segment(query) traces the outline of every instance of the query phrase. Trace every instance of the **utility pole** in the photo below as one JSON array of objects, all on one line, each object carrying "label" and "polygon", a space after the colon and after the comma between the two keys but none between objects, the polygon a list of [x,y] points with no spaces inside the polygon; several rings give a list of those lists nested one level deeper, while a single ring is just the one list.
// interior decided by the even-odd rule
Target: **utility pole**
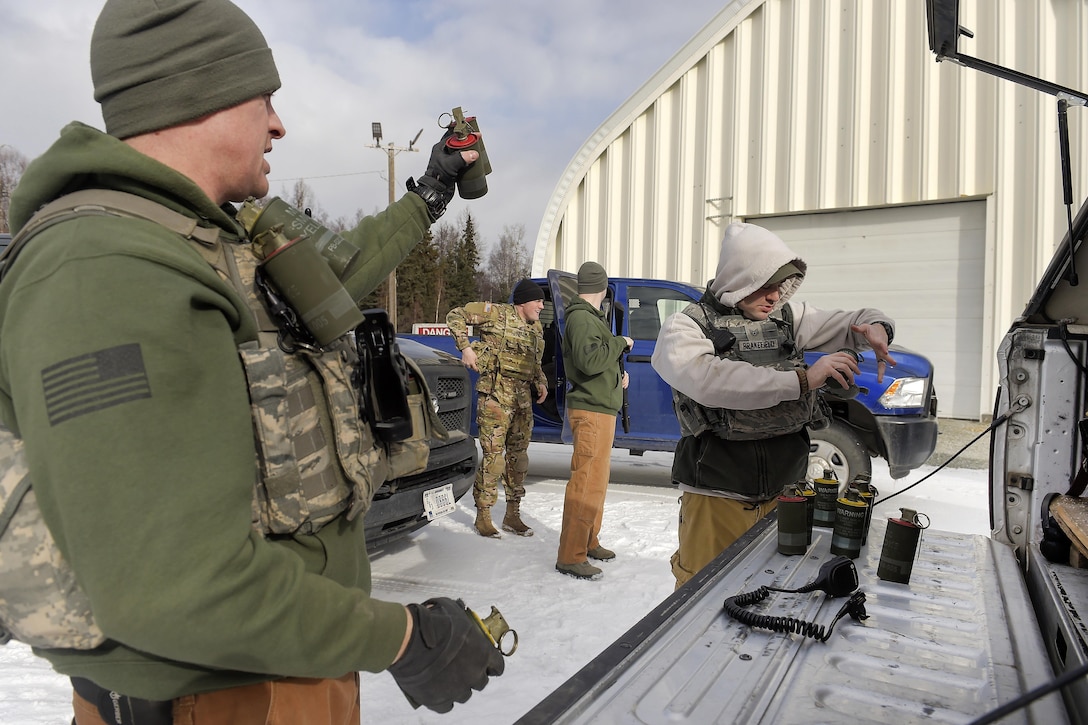
[{"label": "utility pole", "polygon": [[[372,131],[375,144],[367,147],[382,150],[387,154],[388,197],[390,205],[396,201],[395,156],[400,151],[419,151],[415,146],[423,131],[422,127],[407,147],[397,147],[391,142],[383,148],[381,144],[382,136],[381,122],[372,122]],[[396,268],[389,273],[386,284],[386,308],[389,319],[395,332],[397,324]]]}]

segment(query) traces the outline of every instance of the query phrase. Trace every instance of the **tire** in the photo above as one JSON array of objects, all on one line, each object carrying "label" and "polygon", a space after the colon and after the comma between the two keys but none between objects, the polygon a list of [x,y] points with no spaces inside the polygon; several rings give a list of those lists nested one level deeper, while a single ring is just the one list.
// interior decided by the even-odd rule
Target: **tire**
[{"label": "tire", "polygon": [[825,468],[831,468],[835,473],[838,480],[844,482],[852,480],[858,473],[871,474],[872,462],[864,445],[847,425],[835,419],[828,428],[810,432],[811,439],[808,472],[808,478],[813,479],[821,477]]}]

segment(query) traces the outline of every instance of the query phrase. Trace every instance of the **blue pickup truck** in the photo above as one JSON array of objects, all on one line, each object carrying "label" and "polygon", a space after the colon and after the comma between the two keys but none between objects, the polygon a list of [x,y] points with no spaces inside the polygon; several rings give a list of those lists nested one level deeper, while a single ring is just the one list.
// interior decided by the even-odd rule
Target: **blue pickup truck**
[{"label": "blue pickup truck", "polygon": [[[809,474],[813,479],[830,467],[841,480],[849,480],[858,473],[871,473],[871,458],[878,455],[887,461],[892,478],[900,478],[929,459],[935,447],[937,434],[936,399],[932,382],[932,365],[925,357],[893,344],[898,365],[887,372],[883,383],[877,384],[874,355],[863,353],[858,397],[848,401],[828,399],[835,418],[830,427],[812,432]],[[618,422],[614,446],[638,455],[648,450],[673,451],[681,434],[672,408],[672,391],[651,366],[651,358],[662,321],[701,297],[703,291],[687,284],[648,278],[611,278],[605,308],[616,333],[632,337],[635,346],[623,358],[630,380],[628,392],[630,425],[627,433]],[[564,440],[563,413],[566,388],[561,345],[564,306],[552,303],[557,298],[568,300],[576,294],[576,276],[552,269],[547,278],[534,279],[544,290],[545,306],[540,317],[544,330],[545,348],[542,362],[551,386],[545,403],[534,406],[534,441],[558,443],[569,442],[569,429]],[[440,334],[400,335],[459,356],[452,337]],[[810,353],[805,356],[810,361],[822,353]]]}]

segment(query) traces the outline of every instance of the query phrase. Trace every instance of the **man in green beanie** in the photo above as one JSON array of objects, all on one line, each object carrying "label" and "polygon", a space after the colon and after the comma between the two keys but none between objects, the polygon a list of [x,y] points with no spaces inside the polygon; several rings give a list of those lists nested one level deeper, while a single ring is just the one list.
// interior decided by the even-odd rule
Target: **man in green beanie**
[{"label": "man in green beanie", "polygon": [[[473,491],[477,514],[474,526],[479,535],[491,538],[502,537],[492,522],[490,510],[497,501],[499,481],[503,482],[506,507],[502,529],[520,536],[532,536],[534,532],[520,517],[520,503],[525,494],[524,481],[528,467],[527,450],[533,428],[533,400],[541,404],[548,395],[547,379],[541,367],[544,339],[539,317],[544,305],[544,295],[541,286],[529,279],[521,279],[512,291],[512,303],[472,302],[448,312],[446,321],[465,366],[479,373],[476,385],[478,438],[482,453],[482,460],[477,472]],[[470,345],[468,334],[470,324],[480,338]]]},{"label": "man in green beanie", "polygon": [[566,306],[563,342],[563,359],[570,388],[565,399],[566,414],[573,436],[571,474],[566,487],[556,570],[574,578],[596,580],[602,576],[603,570],[589,563],[588,558],[606,562],[615,558],[615,553],[601,545],[598,537],[602,524],[604,503],[610,474],[610,456],[623,393],[629,382],[627,372],[621,372],[620,357],[634,345],[630,337],[613,335],[601,307],[608,293],[608,277],[603,267],[595,262],[585,262],[578,271],[578,295]]},{"label": "man in green beanie", "polygon": [[[366,425],[351,379],[359,361],[344,337],[321,347],[287,344],[258,279],[261,260],[230,204],[269,192],[267,154],[286,131],[270,100],[281,83],[270,49],[255,22],[228,0],[107,0],[92,34],[91,70],[107,133],[73,122],[50,149],[28,167],[11,199],[10,214],[18,256],[7,260],[0,289],[0,421],[22,441],[33,494],[63,566],[75,573],[64,595],[80,615],[55,628],[56,610],[30,611],[22,638],[73,682],[76,725],[137,721],[141,723],[343,723],[360,721],[358,671],[390,671],[411,704],[445,713],[503,671],[502,657],[459,602],[443,597],[409,605],[373,600],[363,521],[371,494],[389,475],[390,457]],[[476,151],[451,153],[439,141],[423,174],[402,198],[343,235],[363,260],[339,280],[356,303],[376,287],[440,217],[466,167],[478,158]],[[0,606],[12,591],[0,583]]]}]

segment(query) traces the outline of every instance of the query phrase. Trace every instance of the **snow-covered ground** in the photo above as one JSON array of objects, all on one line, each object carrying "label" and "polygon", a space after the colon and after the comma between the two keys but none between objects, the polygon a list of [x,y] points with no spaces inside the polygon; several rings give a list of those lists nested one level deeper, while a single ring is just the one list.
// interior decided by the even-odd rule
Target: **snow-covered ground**
[{"label": "snow-covered ground", "polygon": [[[412,710],[387,674],[364,675],[362,682],[363,722],[397,725],[404,723],[486,723],[496,725],[514,722],[644,616],[672,591],[674,583],[668,561],[676,545],[677,492],[669,485],[671,454],[652,453],[636,458],[623,451],[613,451],[612,472],[600,541],[617,552],[617,559],[601,565],[605,573],[600,581],[580,581],[558,574],[554,569],[562,511],[563,489],[569,468],[570,447],[535,443],[530,446],[530,480],[522,512],[537,534],[529,539],[506,534],[501,540],[482,539],[473,531],[474,510],[470,495],[463,499],[455,512],[433,523],[407,541],[373,554],[375,597],[407,603],[441,595],[459,597],[484,617],[495,604],[521,637],[517,652],[506,661],[506,673],[447,715]],[[14,642],[0,649],[0,725],[67,725],[72,718],[69,680],[56,674],[24,646]],[[927,513],[934,529],[988,535],[987,471],[947,467],[917,487],[877,507],[874,516],[894,517],[903,506]],[[926,466],[895,482],[881,460],[874,462],[873,481],[883,497],[903,489],[934,470]]]}]

